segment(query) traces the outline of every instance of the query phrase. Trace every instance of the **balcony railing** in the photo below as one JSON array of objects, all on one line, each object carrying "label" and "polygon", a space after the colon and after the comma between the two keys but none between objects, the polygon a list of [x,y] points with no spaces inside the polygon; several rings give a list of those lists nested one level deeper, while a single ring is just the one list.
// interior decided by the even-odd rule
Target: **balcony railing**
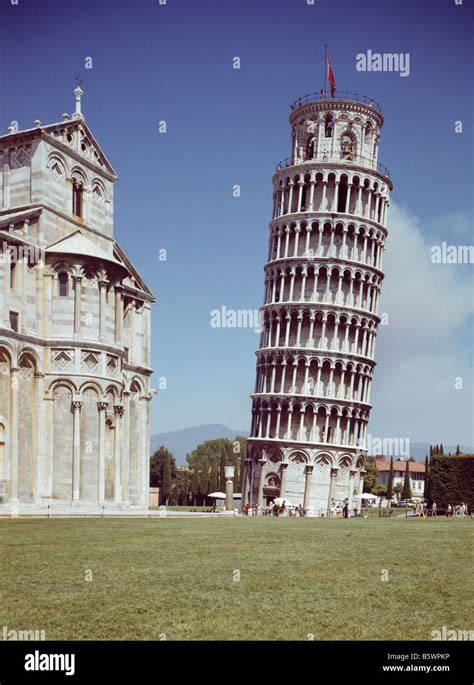
[{"label": "balcony railing", "polygon": [[346,100],[363,103],[373,108],[381,114],[381,107],[376,101],[364,95],[347,91],[341,91],[336,90],[334,99],[328,93],[320,92],[314,92],[301,97],[290,106],[292,110],[306,103],[314,101],[327,101],[333,103],[338,100]]},{"label": "balcony railing", "polygon": [[372,169],[390,178],[389,170],[379,162],[374,162],[372,159],[358,155],[352,155],[349,157],[343,157],[342,155],[332,156],[325,154],[320,154],[308,159],[304,159],[293,161],[293,158],[287,158],[279,162],[276,166],[276,171],[289,167],[312,162],[325,163],[345,164],[352,165],[358,165]]}]

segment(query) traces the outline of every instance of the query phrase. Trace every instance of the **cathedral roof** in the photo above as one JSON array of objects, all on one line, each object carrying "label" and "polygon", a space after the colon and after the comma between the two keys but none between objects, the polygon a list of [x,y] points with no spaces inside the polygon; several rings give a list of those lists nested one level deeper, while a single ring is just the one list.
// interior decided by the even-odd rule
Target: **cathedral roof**
[{"label": "cathedral roof", "polygon": [[72,254],[84,256],[114,263],[126,269],[123,263],[117,260],[114,256],[107,253],[91,241],[78,229],[72,233],[48,246],[45,251],[47,253]]}]

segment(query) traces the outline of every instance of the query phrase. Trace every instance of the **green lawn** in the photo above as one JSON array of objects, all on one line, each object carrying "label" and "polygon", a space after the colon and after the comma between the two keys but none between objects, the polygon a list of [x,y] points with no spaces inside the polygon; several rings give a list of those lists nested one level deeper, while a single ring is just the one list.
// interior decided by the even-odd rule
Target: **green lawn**
[{"label": "green lawn", "polygon": [[[11,520],[0,520],[1,561],[0,566],[0,625],[19,630],[45,629],[47,639],[159,639],[163,633],[168,640],[243,639],[304,640],[312,633],[315,639],[429,639],[432,629],[473,629],[472,539],[474,522],[469,519],[365,519],[331,520],[292,518],[238,518],[231,519]],[[92,569],[93,581],[85,581],[86,569]],[[388,582],[381,581],[382,570],[388,570]],[[240,581],[232,580],[236,570],[240,571]]]}]

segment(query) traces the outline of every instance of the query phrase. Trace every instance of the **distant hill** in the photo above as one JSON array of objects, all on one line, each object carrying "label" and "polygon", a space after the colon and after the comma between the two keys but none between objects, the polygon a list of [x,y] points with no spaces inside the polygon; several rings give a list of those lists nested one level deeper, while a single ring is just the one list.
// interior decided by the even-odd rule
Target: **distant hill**
[{"label": "distant hill", "polygon": [[[205,424],[199,426],[163,433],[156,434],[151,437],[151,454],[160,446],[163,445],[169,449],[175,457],[178,465],[186,464],[186,454],[192,451],[198,444],[207,440],[219,438],[225,438],[232,440],[239,436],[248,437],[249,433],[246,431],[237,431],[229,428],[221,424]],[[410,443],[410,457],[414,457],[418,461],[422,461],[429,452],[429,443]],[[444,451],[446,455],[449,452],[454,453],[456,449],[456,445],[444,445]],[[474,453],[474,448],[466,446],[460,445],[461,452],[466,453]],[[393,456],[405,456],[395,453],[392,455],[384,455],[388,457]]]},{"label": "distant hill", "polygon": [[172,452],[176,459],[178,465],[186,464],[186,454],[190,452],[199,444],[203,441],[220,438],[226,438],[233,441],[237,436],[248,437],[248,431],[237,431],[229,428],[221,424],[206,424],[198,426],[164,433],[154,434],[151,438],[151,454],[160,446],[163,445]]}]

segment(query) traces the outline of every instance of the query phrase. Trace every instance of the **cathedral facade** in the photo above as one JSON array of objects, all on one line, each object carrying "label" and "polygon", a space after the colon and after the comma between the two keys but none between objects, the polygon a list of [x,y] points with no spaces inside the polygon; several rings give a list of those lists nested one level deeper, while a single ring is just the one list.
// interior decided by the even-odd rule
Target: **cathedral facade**
[{"label": "cathedral facade", "polygon": [[293,104],[290,116],[291,156],[278,164],[273,179],[273,215],[270,223],[268,260],[265,266],[265,297],[261,311],[262,331],[257,358],[256,386],[252,399],[252,419],[243,487],[244,502],[262,507],[279,497],[317,515],[327,515],[334,506],[347,502],[351,510],[361,506],[358,497],[362,492],[371,388],[375,366],[375,341],[380,322],[379,299],[383,276],[382,263],[387,235],[387,213],[392,185],[387,169],[377,161],[383,117],[379,106],[372,99],[356,94],[338,92],[334,98],[322,93],[306,96]]},{"label": "cathedral facade", "polygon": [[82,90],[77,86],[75,113],[57,124],[43,125],[37,120],[31,129],[18,131],[12,126],[0,139],[0,504],[99,503],[105,505],[148,507],[149,468],[150,350],[150,310],[155,298],[113,236],[113,192],[117,176],[85,122],[81,109]]}]

